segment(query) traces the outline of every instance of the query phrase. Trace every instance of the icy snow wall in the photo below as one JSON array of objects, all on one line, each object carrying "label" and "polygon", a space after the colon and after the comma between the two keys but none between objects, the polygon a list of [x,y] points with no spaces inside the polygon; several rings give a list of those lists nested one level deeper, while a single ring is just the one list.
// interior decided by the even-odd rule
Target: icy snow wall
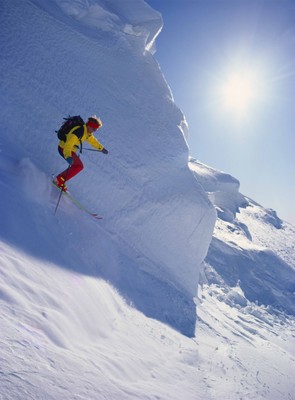
[{"label": "icy snow wall", "polygon": [[[13,148],[13,152],[31,163],[48,177],[64,168],[65,164],[57,152],[57,140],[54,132],[62,121],[62,116],[79,114],[85,118],[93,114],[100,116],[104,124],[97,137],[109,151],[109,156],[84,150],[82,157],[86,169],[69,183],[72,194],[102,215],[104,229],[124,253],[115,269],[106,264],[99,274],[111,282],[136,306],[148,315],[164,320],[187,334],[193,334],[195,314],[193,299],[197,290],[199,266],[206,255],[216,218],[215,211],[205,193],[188,168],[188,148],[184,137],[186,126],[184,116],[174,103],[168,86],[153,55],[155,38],[162,26],[161,16],[141,0],[120,1],[110,0],[69,1],[55,0],[45,2],[40,0],[2,0],[0,17],[1,29],[0,39],[2,60],[0,64],[1,96],[0,114],[3,142],[8,152]],[[87,246],[87,231],[81,247]],[[97,260],[103,257],[101,248]],[[32,182],[32,186],[39,186],[39,182]]]}]

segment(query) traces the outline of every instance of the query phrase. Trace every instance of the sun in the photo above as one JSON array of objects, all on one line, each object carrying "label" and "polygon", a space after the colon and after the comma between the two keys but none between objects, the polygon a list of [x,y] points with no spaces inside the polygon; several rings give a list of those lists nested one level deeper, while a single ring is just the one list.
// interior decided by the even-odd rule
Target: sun
[{"label": "sun", "polygon": [[227,111],[232,113],[236,117],[242,117],[247,115],[250,111],[252,106],[254,105],[260,94],[259,91],[259,84],[257,75],[251,71],[247,70],[238,70],[230,72],[227,76],[222,82],[219,87],[218,93],[219,101],[223,109]]},{"label": "sun", "polygon": [[252,80],[239,74],[237,74],[230,77],[223,87],[223,98],[225,106],[233,108],[239,110],[246,108],[247,106],[255,96],[255,88],[253,84]]}]

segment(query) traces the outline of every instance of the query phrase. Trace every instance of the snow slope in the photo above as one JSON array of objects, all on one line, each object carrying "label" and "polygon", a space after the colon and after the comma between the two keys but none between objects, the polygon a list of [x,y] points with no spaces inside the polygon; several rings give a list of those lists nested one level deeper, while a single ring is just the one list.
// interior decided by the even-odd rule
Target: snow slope
[{"label": "snow slope", "polygon": [[[265,209],[240,194],[238,180],[195,161],[188,163],[187,128],[184,116],[173,102],[171,93],[153,56],[155,38],[161,28],[161,16],[141,0],[50,0],[1,0],[0,27],[1,62],[0,217],[0,400],[47,399],[112,399],[270,399],[291,400],[295,391],[293,378],[295,361],[294,347],[294,227],[280,220],[273,211]],[[109,156],[84,151],[82,157],[86,169],[69,184],[72,194],[105,218],[96,222],[64,197],[55,216],[54,211],[58,194],[50,182],[50,175],[64,168],[64,161],[57,156],[55,130],[65,114],[80,114],[85,117],[94,113],[100,115],[104,123],[99,138],[109,151]],[[198,274],[201,267],[201,286],[197,297]],[[198,302],[198,322],[195,336],[196,309]],[[259,293],[265,282],[267,290]],[[211,242],[217,212],[218,218]]]}]

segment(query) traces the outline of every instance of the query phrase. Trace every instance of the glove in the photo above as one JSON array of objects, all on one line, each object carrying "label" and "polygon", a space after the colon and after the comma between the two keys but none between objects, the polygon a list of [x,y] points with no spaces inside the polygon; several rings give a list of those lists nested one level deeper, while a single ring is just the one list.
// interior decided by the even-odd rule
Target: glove
[{"label": "glove", "polygon": [[108,150],[104,148],[102,149],[102,153],[107,154],[108,154]]},{"label": "glove", "polygon": [[65,160],[71,165],[73,164],[73,158],[71,157],[69,157]]}]

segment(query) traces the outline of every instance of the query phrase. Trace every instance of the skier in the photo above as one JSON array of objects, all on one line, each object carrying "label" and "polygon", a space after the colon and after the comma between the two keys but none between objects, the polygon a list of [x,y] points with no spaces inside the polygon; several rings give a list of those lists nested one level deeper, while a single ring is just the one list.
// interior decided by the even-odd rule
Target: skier
[{"label": "skier", "polygon": [[67,186],[66,188],[65,182],[71,179],[77,174],[83,170],[84,166],[79,156],[78,157],[76,153],[79,148],[85,140],[93,147],[104,154],[108,154],[108,150],[94,137],[93,133],[102,126],[101,120],[95,116],[91,116],[93,117],[89,117],[87,123],[81,126],[77,126],[70,130],[70,131],[66,136],[66,141],[60,140],[58,146],[58,151],[61,156],[69,163],[69,167],[58,175],[56,177],[54,181],[55,185],[65,192],[67,191]]}]

